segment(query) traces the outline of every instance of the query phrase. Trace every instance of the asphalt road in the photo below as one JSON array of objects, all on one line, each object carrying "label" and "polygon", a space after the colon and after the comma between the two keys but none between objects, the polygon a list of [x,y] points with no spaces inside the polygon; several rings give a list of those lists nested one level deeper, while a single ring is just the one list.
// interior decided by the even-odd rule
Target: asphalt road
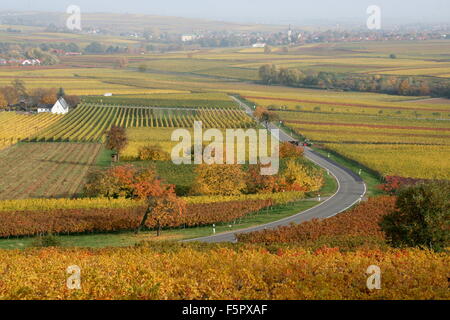
[{"label": "asphalt road", "polygon": [[[215,242],[236,242],[235,234],[241,233],[245,233],[284,226],[294,223],[299,223],[317,218],[322,219],[328,218],[336,215],[346,210],[362,199],[366,192],[366,186],[360,177],[348,169],[317,153],[306,146],[304,156],[326,170],[335,177],[338,183],[338,188],[335,194],[314,207],[289,217],[269,223],[235,231],[217,234],[211,236],[187,240],[188,241]],[[296,140],[280,129],[279,137],[281,141],[293,141]],[[236,99],[247,112],[252,115],[251,109],[243,103]],[[279,129],[275,126],[270,124],[268,129]]]}]

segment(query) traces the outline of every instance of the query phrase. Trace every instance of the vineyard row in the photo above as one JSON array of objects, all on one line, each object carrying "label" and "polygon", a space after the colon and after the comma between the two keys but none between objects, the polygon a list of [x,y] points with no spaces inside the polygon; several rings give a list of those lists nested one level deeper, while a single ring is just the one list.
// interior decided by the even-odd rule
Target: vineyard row
[{"label": "vineyard row", "polygon": [[227,109],[210,109],[188,110],[178,110],[160,109],[137,107],[107,107],[100,105],[86,105],[79,106],[76,110],[42,132],[32,138],[33,141],[101,141],[106,131],[113,125],[129,128],[141,127],[158,128],[175,128],[179,127],[192,128],[195,121],[202,121],[205,128],[247,128],[254,125],[253,121],[241,110]]}]

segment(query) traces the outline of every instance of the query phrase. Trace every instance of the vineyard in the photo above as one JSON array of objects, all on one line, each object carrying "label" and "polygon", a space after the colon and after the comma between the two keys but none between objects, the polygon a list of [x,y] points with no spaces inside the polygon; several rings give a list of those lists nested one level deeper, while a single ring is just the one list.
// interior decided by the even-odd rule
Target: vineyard
[{"label": "vineyard", "polygon": [[142,95],[124,95],[108,97],[103,97],[89,96],[84,99],[85,103],[115,105],[142,106],[167,107],[180,108],[207,108],[220,109],[227,108],[236,109],[237,107],[236,103],[223,93],[189,93],[183,94],[179,93],[161,94],[154,93],[156,94]]},{"label": "vineyard", "polygon": [[[90,209],[55,209],[44,211],[22,211],[0,212],[0,237],[23,236],[32,236],[42,234],[64,234],[94,232],[110,232],[130,230],[135,230],[139,225],[145,212],[146,206],[116,209],[106,208]],[[272,200],[245,200],[243,201],[236,201],[188,204],[186,211],[178,218],[167,217],[160,222],[161,226],[170,228],[182,226],[189,227],[205,225],[222,222],[229,222],[245,216],[273,204]],[[149,216],[145,227],[155,228],[157,223],[153,216]]]},{"label": "vineyard", "polygon": [[[1,16],[0,110],[0,114],[0,299],[89,299],[278,300],[353,299],[381,300],[396,299],[450,300],[450,247],[439,252],[421,248],[395,248],[387,226],[378,224],[388,213],[399,210],[404,186],[422,183],[422,179],[450,180],[450,55],[449,26],[420,24],[412,33],[402,26],[383,35],[391,39],[398,32],[398,40],[381,40],[381,33],[329,31],[312,28],[286,39],[286,25],[258,25],[159,17],[139,14],[104,14],[83,12],[83,26],[90,26],[90,32],[62,32],[61,23],[68,14],[48,13],[35,20],[30,12]],[[280,148],[279,175],[264,177],[257,173],[261,167],[242,165],[227,168],[173,163],[168,154],[179,141],[171,141],[176,128],[185,128],[192,134],[195,121],[202,121],[204,129],[253,128],[261,127],[230,97],[239,97],[250,107],[266,107],[275,124],[312,141],[312,149],[324,156],[315,164],[309,160],[308,146],[290,158],[296,148],[288,142]],[[441,211],[446,213],[444,189],[438,186],[405,199],[405,210],[416,215],[411,219],[398,215],[398,234],[425,236],[441,232]],[[66,95],[71,105],[79,97],[81,102],[66,115],[30,114],[55,99],[44,92],[56,88],[56,97]],[[363,178],[368,193],[364,195],[332,165],[320,167],[328,158]],[[67,267],[77,265],[81,270],[81,290],[67,289]],[[378,266],[382,271],[381,290],[369,290],[367,267]],[[235,150],[245,150],[246,160],[262,147],[245,138],[234,145]],[[113,126],[125,127],[126,137],[111,137],[106,145],[106,132]],[[229,239],[236,232],[237,243],[201,243],[191,240],[207,237],[207,241]],[[41,65],[23,66],[17,61],[43,56]],[[252,48],[259,35],[268,35],[266,48]],[[337,207],[354,197],[357,203],[337,215]],[[163,194],[160,184],[172,184],[166,198],[147,194]],[[181,41],[180,35],[196,30],[193,41]],[[287,225],[287,221],[303,221],[315,216],[331,217]],[[173,210],[175,194],[185,210]],[[157,205],[141,223],[155,197]],[[120,152],[116,169],[110,155]],[[307,210],[321,203],[322,212]],[[266,75],[264,65],[274,65]],[[271,229],[275,221],[285,226]],[[335,199],[324,203],[335,192]],[[123,149],[117,145],[127,140]]]},{"label": "vineyard", "polygon": [[33,137],[33,140],[40,141],[64,141],[97,142],[101,141],[106,131],[113,125],[129,128],[145,127],[148,128],[175,128],[179,127],[192,128],[195,121],[202,121],[205,128],[247,128],[254,125],[253,121],[242,111],[237,109],[210,109],[204,108],[193,110],[162,108],[128,106],[124,107],[90,104],[84,104],[79,106],[76,110],[51,126],[44,131]]},{"label": "vineyard", "polygon": [[[0,201],[0,212],[7,211],[44,211],[52,209],[112,209],[141,207],[145,205],[145,200],[140,201],[122,198],[117,199],[97,198],[83,198],[73,199],[69,198],[47,199],[42,198],[38,199],[30,199],[4,200]],[[233,196],[189,196],[181,198],[188,204],[201,204],[221,202],[256,200],[271,200],[273,204],[284,204],[304,198],[304,192],[290,191],[292,192],[268,193],[264,193]]]},{"label": "vineyard", "polygon": [[[450,124],[446,121],[430,118],[421,110],[410,112],[417,112],[415,117],[397,111],[391,115],[384,112],[376,114],[358,114],[348,113],[336,107],[332,112],[314,111],[306,111],[296,110],[276,111],[283,124],[303,136],[318,144],[322,144],[325,148],[336,152],[365,166],[377,172],[382,176],[393,175],[408,177],[430,179],[450,179],[450,169],[448,160],[450,156]],[[439,114],[434,117],[443,117]]]},{"label": "vineyard", "polygon": [[384,176],[395,175],[406,177],[429,179],[450,179],[450,150],[450,146],[416,145],[376,144],[326,144],[327,147],[338,152],[346,157],[353,159],[366,166],[375,170]]},{"label": "vineyard", "polygon": [[239,241],[250,243],[302,243],[310,241],[317,241],[321,238],[326,237],[334,237],[338,236],[353,237],[357,236],[368,238],[372,237],[382,239],[384,239],[384,235],[378,224],[381,218],[395,209],[395,205],[396,197],[388,196],[380,196],[382,197],[370,198],[369,201],[361,204],[355,208],[325,220],[314,220],[291,226],[281,227],[277,229],[260,231],[238,235]]},{"label": "vineyard", "polygon": [[[52,248],[26,251],[0,250],[0,271],[2,275],[0,282],[0,299],[108,299],[156,300],[191,299],[198,300],[297,299],[301,300],[332,299],[365,299],[372,300],[407,299],[446,300],[450,299],[448,287],[448,267],[450,262],[448,254],[416,249],[390,250],[360,250],[353,252],[341,252],[337,249],[322,248],[313,252],[297,247],[269,251],[265,247],[255,246],[233,248],[228,245],[205,246],[183,245],[164,246],[153,247],[144,245],[132,248],[102,249],[64,249]],[[365,272],[370,265],[378,265],[382,271],[382,290],[368,290],[366,284],[368,276]],[[81,268],[81,290],[66,290],[67,268],[75,264]]]},{"label": "vineyard", "polygon": [[61,119],[63,116],[54,114],[44,113],[34,115],[20,114],[13,112],[0,112],[0,150],[4,148],[36,134],[40,131]]},{"label": "vineyard", "polygon": [[63,197],[71,197],[77,194],[80,190],[88,170],[94,163],[101,148],[101,144],[83,143],[20,143],[0,152],[0,175],[2,178],[0,181],[0,200],[11,199]]}]

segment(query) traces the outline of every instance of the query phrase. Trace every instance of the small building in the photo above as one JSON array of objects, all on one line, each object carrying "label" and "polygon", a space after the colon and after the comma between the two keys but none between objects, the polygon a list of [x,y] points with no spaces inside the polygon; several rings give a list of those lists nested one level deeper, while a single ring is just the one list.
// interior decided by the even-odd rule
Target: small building
[{"label": "small building", "polygon": [[105,93],[104,96],[106,97],[110,97],[114,94],[110,93]]},{"label": "small building", "polygon": [[66,52],[65,55],[68,56],[78,56],[83,54],[80,52]]},{"label": "small building", "polygon": [[42,62],[38,59],[27,59],[22,61],[21,60],[21,65],[26,66],[31,66],[40,65],[41,63]]},{"label": "small building", "polygon": [[58,114],[66,114],[68,113],[70,108],[69,106],[63,97],[60,97],[51,109],[51,113]]},{"label": "small building", "polygon": [[194,35],[186,34],[187,35],[182,35],[181,37],[181,41],[183,42],[187,42],[192,41],[196,38],[195,37]]},{"label": "small building", "polygon": [[40,113],[47,113],[51,112],[51,106],[41,105],[39,105],[37,109],[37,112]]},{"label": "small building", "polygon": [[254,48],[264,48],[266,45],[266,43],[256,43],[251,46]]},{"label": "small building", "polygon": [[68,113],[70,108],[65,99],[61,97],[56,102],[53,106],[49,105],[39,105],[37,109],[37,113],[42,113],[46,112],[56,114],[66,114]]}]

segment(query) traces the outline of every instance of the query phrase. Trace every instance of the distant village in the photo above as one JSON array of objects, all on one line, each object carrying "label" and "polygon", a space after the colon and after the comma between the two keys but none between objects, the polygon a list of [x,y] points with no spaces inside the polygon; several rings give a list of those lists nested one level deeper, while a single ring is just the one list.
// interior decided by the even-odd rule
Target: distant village
[{"label": "distant village", "polygon": [[[39,66],[43,64],[43,61],[40,59],[34,58],[28,59],[24,58],[18,59],[20,58],[1,58],[0,56],[0,66]],[[82,53],[80,52],[66,52],[63,50],[58,49],[54,49],[49,52],[51,53],[61,57],[62,55],[69,56],[75,56],[82,55]]]},{"label": "distant village", "polygon": [[[36,55],[29,55],[25,54],[15,55],[10,53],[17,51],[16,47],[22,44],[0,42],[0,66],[36,66],[57,64],[57,58],[65,56],[76,56],[84,54],[144,54],[148,52],[162,52],[192,50],[203,48],[243,47],[264,48],[270,46],[297,46],[312,43],[365,42],[376,41],[395,41],[450,40],[450,26],[446,25],[436,26],[411,26],[386,30],[347,29],[336,26],[327,30],[302,29],[294,26],[286,26],[285,30],[276,31],[229,31],[193,30],[189,33],[180,33],[163,31],[156,28],[140,32],[130,31],[123,31],[118,34],[112,30],[101,28],[85,28],[81,33],[99,37],[98,41],[94,40],[85,46],[81,47],[76,43],[44,43],[36,44],[40,54]],[[117,35],[124,38],[134,40],[133,44],[122,45],[118,44],[104,44],[99,36],[108,36]],[[45,32],[72,33],[63,27],[57,27],[50,24]],[[3,31],[10,33],[20,33],[20,30],[9,28]],[[22,54],[31,48],[22,46],[19,50]],[[44,54],[47,59],[43,58]]]}]

